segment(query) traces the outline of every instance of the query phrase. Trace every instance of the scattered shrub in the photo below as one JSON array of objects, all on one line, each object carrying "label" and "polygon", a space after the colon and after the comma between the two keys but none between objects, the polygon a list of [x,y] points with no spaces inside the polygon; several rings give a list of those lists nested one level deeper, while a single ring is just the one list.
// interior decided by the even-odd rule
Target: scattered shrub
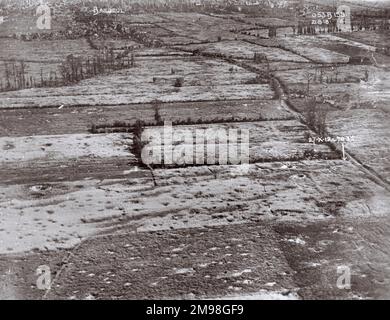
[{"label": "scattered shrub", "polygon": [[131,152],[133,153],[137,160],[140,165],[143,165],[142,156],[142,151],[146,143],[142,141],[142,134],[144,130],[144,124],[141,120],[137,120],[134,126],[132,131],[133,135],[133,142],[131,148]]}]

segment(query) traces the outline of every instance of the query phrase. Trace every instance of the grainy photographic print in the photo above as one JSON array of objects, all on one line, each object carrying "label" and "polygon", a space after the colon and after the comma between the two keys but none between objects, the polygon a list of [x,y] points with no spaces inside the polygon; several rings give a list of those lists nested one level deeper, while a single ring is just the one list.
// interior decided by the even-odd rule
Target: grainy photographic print
[{"label": "grainy photographic print", "polygon": [[[255,300],[390,299],[390,0],[0,0],[0,300]],[[152,304],[143,312],[150,316],[167,315],[174,319],[183,313],[195,315],[238,315],[244,313],[241,303],[193,306],[189,310]]]}]

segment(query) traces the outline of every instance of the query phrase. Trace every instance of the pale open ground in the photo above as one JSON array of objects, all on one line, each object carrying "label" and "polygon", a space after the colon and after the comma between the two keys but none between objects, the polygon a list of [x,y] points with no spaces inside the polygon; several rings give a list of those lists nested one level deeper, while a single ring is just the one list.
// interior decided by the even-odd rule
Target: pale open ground
[{"label": "pale open ground", "polygon": [[[389,80],[384,58],[374,66],[353,66],[345,64],[354,52],[372,52],[375,44],[354,36],[349,40],[333,35],[286,37],[262,39],[234,32],[253,27],[255,22],[268,26],[290,26],[290,21],[270,17],[262,19],[225,15],[214,16],[184,13],[137,14],[126,18],[131,23],[146,23],[145,28],[166,44],[186,49],[221,54],[234,60],[215,59],[168,48],[137,48],[136,67],[105,74],[68,87],[32,89],[0,93],[0,298],[107,299],[173,298],[186,299],[216,298],[253,299],[352,299],[389,298],[390,274],[389,108]],[[181,125],[178,129],[221,128],[248,129],[250,134],[250,165],[217,165],[177,168],[140,168],[130,150],[132,133],[87,133],[92,124],[111,124],[116,121],[134,122],[138,119],[154,124],[156,99],[161,118],[167,121],[201,120],[218,124]],[[326,65],[328,76],[335,76],[329,65],[332,61],[340,64],[339,83],[310,83],[312,96],[321,97],[330,109],[327,122],[329,134],[354,136],[353,141],[345,145],[349,156],[344,160],[330,145],[309,143],[308,136],[313,134],[297,115],[305,112],[304,99],[293,95],[305,87],[305,73]],[[37,63],[52,56],[54,65],[65,55],[64,44],[40,42],[19,43],[1,52],[0,59],[31,55],[37,73]],[[257,83],[257,77],[267,66],[251,61],[255,52],[264,53],[271,61],[271,69],[291,95],[282,91],[278,98],[269,83]],[[36,268],[41,265],[49,265],[55,281],[49,291],[41,291],[36,288]],[[352,290],[339,290],[336,285],[338,266],[350,266],[352,274]],[[87,43],[75,41],[67,53],[77,54]],[[369,81],[353,82],[350,77],[363,77],[366,67],[370,72]],[[117,50],[128,44],[127,40],[113,42]],[[185,78],[181,88],[173,87],[177,77]],[[340,54],[339,46],[353,49]],[[50,50],[45,55],[40,54],[42,47]]]}]

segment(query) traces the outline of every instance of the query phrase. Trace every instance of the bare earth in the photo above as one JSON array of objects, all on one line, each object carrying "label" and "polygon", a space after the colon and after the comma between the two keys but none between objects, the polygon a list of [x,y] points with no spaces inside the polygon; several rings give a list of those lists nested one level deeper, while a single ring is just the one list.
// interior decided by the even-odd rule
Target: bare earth
[{"label": "bare earth", "polygon": [[[135,66],[107,72],[67,86],[30,88],[0,92],[0,299],[198,299],[207,298],[268,299],[390,299],[390,111],[389,58],[375,51],[383,36],[374,31],[373,41],[367,41],[367,31],[351,35],[279,35],[273,39],[256,35],[257,29],[265,30],[274,25],[288,29],[291,23],[287,19],[265,18],[261,27],[251,18],[238,20],[244,13],[235,16],[166,12],[158,14],[140,14],[122,18],[130,25],[140,24],[163,43],[159,47],[147,46],[138,39],[96,39],[96,46],[112,45],[118,55],[126,45],[136,46]],[[174,128],[194,130],[201,128],[245,129],[249,131],[250,164],[244,165],[206,165],[152,169],[140,165],[131,150],[134,138],[132,132],[91,132],[92,125],[110,126],[119,121],[132,125],[139,119],[148,124],[147,130],[163,131],[156,117],[156,104],[162,121],[180,123]],[[0,62],[31,56],[28,65],[30,74],[38,74],[41,66],[55,69],[68,54],[93,56],[97,50],[86,39],[66,40],[70,46],[51,41],[3,39],[7,49],[0,48]],[[345,144],[346,158],[342,160],[341,145],[336,143],[312,144],[307,137],[317,135],[305,120],[308,105],[305,93],[308,73],[317,74],[308,87],[315,104],[328,109],[327,128],[329,136],[352,136],[353,140]],[[44,291],[37,288],[37,268],[43,265],[51,267],[51,287]],[[376,62],[366,66],[348,64],[349,58],[356,55],[356,49],[372,54]],[[351,288],[338,288],[339,269],[346,266],[351,270]],[[269,78],[264,77],[266,64],[252,59],[256,52],[268,58]],[[174,86],[177,77],[183,77],[182,86]],[[321,66],[324,78],[317,77]]]}]

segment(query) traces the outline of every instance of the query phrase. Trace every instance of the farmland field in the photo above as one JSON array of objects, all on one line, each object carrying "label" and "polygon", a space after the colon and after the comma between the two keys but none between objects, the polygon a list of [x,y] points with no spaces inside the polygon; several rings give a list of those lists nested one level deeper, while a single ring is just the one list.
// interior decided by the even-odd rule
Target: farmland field
[{"label": "farmland field", "polygon": [[289,39],[283,38],[282,42],[285,49],[288,49],[312,61],[320,63],[347,63],[349,60],[349,56],[325,49],[318,47],[311,47],[306,45],[306,38],[299,38],[297,37],[293,39]]},{"label": "farmland field", "polygon": [[[238,59],[253,59],[255,53],[262,54],[266,56],[268,60],[273,61],[305,62],[309,62],[308,60],[287,51],[281,49],[264,47],[241,41],[225,41],[223,42],[218,42],[211,44],[196,45],[186,46],[187,49],[191,48],[194,50],[198,49],[206,53],[217,54],[221,54],[232,57]],[[178,48],[181,49],[180,45]]]},{"label": "farmland field", "polygon": [[[98,107],[67,107],[60,110],[56,108],[31,108],[27,111],[23,109],[4,109],[0,110],[1,132],[2,136],[55,135],[70,133],[85,133],[90,129],[92,124],[100,125],[113,123],[119,119],[132,125],[139,119],[147,123],[155,122],[154,113],[155,104],[112,105],[105,105]],[[246,100],[234,101],[230,100],[223,103],[217,101],[211,102],[203,102],[169,103],[159,104],[159,111],[164,121],[177,122],[189,120],[196,121],[201,120],[205,122],[240,120],[284,120],[291,119],[292,114],[283,108],[278,100],[259,101],[253,100]]]},{"label": "farmland field", "polygon": [[86,40],[82,39],[81,40],[53,41],[45,40],[24,42],[16,39],[2,39],[2,49],[0,53],[0,60],[25,60],[26,55],[28,57],[28,61],[37,62],[62,62],[66,56],[72,54],[77,56],[84,55],[93,55],[93,51],[90,47]]},{"label": "farmland field", "polygon": [[374,46],[385,47],[390,45],[390,41],[387,34],[384,32],[363,31],[358,34],[350,33],[345,33],[341,34],[341,38],[342,37],[349,40],[355,41]]},{"label": "farmland field", "polygon": [[[135,67],[116,72],[112,74],[81,81],[78,85],[58,88],[37,88],[12,92],[0,93],[2,100],[0,106],[4,108],[13,107],[36,107],[68,105],[109,105],[115,95],[117,104],[140,103],[146,103],[158,100],[165,102],[237,99],[272,99],[274,94],[268,84],[258,84],[254,82],[256,74],[248,72],[239,67],[223,62],[204,59],[150,57],[152,58],[137,58]],[[183,78],[183,84],[179,87],[175,87],[176,78]]]},{"label": "farmland field", "polygon": [[[375,8],[353,11],[352,24],[372,24],[365,30],[344,33],[334,29],[319,32],[310,25],[298,2],[249,4],[241,1],[231,5],[168,1],[115,5],[122,12],[94,12],[95,3],[55,1],[51,30],[32,28],[35,8],[0,6],[0,16],[6,17],[0,28],[0,299],[385,299],[390,297],[390,86],[388,46],[388,23]],[[46,266],[52,278],[49,287],[42,290],[36,286],[38,268]],[[339,266],[350,268],[349,290],[339,289]]]},{"label": "farmland field", "polygon": [[1,39],[2,43],[2,48],[0,51],[0,78],[2,79],[2,83],[5,84],[5,76],[6,72],[5,69],[12,70],[14,63],[18,69],[22,60],[25,64],[25,72],[27,80],[31,77],[37,82],[38,82],[42,74],[46,79],[49,74],[56,72],[58,79],[60,76],[59,65],[70,55],[88,57],[94,56],[95,50],[91,49],[89,45],[85,39],[73,40],[49,41],[50,40],[32,41],[26,42],[14,39]]}]

